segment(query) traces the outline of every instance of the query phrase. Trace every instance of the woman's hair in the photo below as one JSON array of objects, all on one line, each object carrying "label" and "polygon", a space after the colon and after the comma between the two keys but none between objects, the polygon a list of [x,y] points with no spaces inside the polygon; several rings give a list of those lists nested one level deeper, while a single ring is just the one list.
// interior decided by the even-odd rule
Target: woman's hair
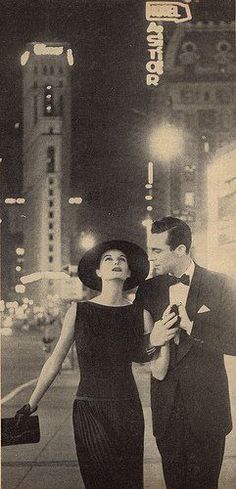
[{"label": "woman's hair", "polygon": [[169,245],[170,249],[173,250],[181,244],[185,245],[186,249],[186,253],[189,253],[192,241],[192,236],[190,227],[183,221],[177,218],[169,216],[163,218],[159,220],[154,221],[152,225],[151,232],[154,234],[159,234],[167,231],[167,239],[166,244]]}]

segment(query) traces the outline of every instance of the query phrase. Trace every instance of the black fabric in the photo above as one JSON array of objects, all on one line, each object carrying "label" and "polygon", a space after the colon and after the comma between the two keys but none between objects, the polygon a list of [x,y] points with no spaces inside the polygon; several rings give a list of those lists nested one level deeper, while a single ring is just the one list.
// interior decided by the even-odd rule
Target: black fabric
[{"label": "black fabric", "polygon": [[156,442],[162,458],[163,471],[167,489],[217,489],[219,476],[223,458],[225,443],[225,436],[211,438],[208,440],[199,440],[193,432],[185,410],[181,393],[178,385],[175,396],[175,401],[164,437],[160,439],[157,436]]},{"label": "black fabric", "polygon": [[99,398],[126,398],[137,397],[138,393],[132,372],[132,361],[139,357],[143,342],[143,314],[142,310],[133,304],[119,307],[111,307],[90,302],[78,303],[75,330],[75,340],[80,370],[80,383],[78,388],[77,395]]},{"label": "black fabric", "polygon": [[74,433],[78,460],[82,476],[86,489],[143,489],[143,448],[144,424],[142,408],[139,400],[120,400],[106,401],[102,400],[98,401],[93,400],[87,401],[76,399],[74,403],[73,416]]},{"label": "black fabric", "polygon": [[132,372],[132,361],[140,351],[143,341],[143,313],[138,306],[131,305],[120,307],[111,307],[89,302],[78,303],[75,330],[75,338],[81,377],[74,406],[73,419],[76,448],[81,472],[86,489],[143,489],[143,447],[144,427],[143,414],[137,389]]},{"label": "black fabric", "polygon": [[20,419],[15,417],[13,418],[3,418],[1,421],[1,442],[2,446],[37,443],[40,441],[40,433],[39,420],[38,416],[24,416]]},{"label": "black fabric", "polygon": [[190,279],[189,275],[185,274],[184,273],[181,277],[171,276],[170,277],[170,281],[171,285],[175,285],[176,284],[181,283],[188,286],[190,285]]},{"label": "black fabric", "polygon": [[[202,440],[218,438],[226,435],[232,428],[228,382],[224,362],[224,354],[236,355],[236,304],[235,283],[225,275],[211,272],[196,265],[190,287],[186,305],[187,314],[194,325],[190,336],[186,334],[182,335],[180,344],[176,346],[171,340],[171,360],[167,375],[162,382],[152,377],[151,384],[151,400],[154,435],[162,439],[168,426],[170,414],[175,401],[175,393],[178,385],[180,385],[185,408],[190,425],[197,438]],[[163,275],[146,281],[137,291],[136,303],[149,311],[155,321],[161,319],[164,311],[169,303],[169,276]],[[207,312],[199,312],[204,305],[210,310]]]}]

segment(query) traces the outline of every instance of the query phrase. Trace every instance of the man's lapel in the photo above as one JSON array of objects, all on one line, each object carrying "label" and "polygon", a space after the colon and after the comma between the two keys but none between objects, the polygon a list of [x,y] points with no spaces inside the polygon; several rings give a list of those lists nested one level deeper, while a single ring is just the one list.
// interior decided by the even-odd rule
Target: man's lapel
[{"label": "man's lapel", "polygon": [[[187,300],[186,306],[186,310],[190,320],[192,321],[197,313],[198,308],[201,301],[201,293],[202,268],[195,264],[195,268]],[[182,336],[180,343],[177,350],[177,356],[176,361],[179,362],[187,354],[191,347],[192,347],[193,343],[191,339],[186,332],[180,336]]]}]

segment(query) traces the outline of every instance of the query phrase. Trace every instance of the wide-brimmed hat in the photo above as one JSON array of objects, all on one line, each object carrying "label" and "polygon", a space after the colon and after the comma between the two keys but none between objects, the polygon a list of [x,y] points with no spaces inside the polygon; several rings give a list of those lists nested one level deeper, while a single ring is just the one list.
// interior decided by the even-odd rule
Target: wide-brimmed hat
[{"label": "wide-brimmed hat", "polygon": [[145,280],[149,272],[149,263],[147,253],[138,245],[127,241],[119,240],[114,240],[110,241],[106,241],[99,244],[87,251],[80,261],[78,267],[78,276],[84,285],[94,290],[101,290],[102,286],[102,280],[97,276],[96,271],[99,267],[101,257],[105,251],[115,249],[121,251],[126,255],[130,271],[131,271],[131,276],[127,278],[124,284],[124,290],[130,290],[136,287],[141,282]]}]

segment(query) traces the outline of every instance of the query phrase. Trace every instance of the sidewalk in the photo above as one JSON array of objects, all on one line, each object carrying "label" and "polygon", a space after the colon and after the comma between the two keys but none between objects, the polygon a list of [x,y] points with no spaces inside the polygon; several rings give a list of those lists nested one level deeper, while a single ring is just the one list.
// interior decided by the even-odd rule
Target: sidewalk
[{"label": "sidewalk", "polygon": [[[78,466],[74,445],[71,415],[73,398],[78,382],[78,370],[75,371],[63,371],[41,402],[39,411],[41,430],[41,440],[39,444],[14,447],[6,447],[2,449],[2,489],[84,489]],[[165,489],[162,473],[160,457],[157,451],[151,429],[151,417],[149,397],[149,375],[146,369],[138,366],[135,369],[135,375],[143,404],[146,427],[145,440],[145,454],[144,467],[145,489]],[[228,437],[225,456],[221,476],[219,489],[235,489],[236,485],[236,428]],[[2,416],[11,416],[27,399],[31,389],[26,389],[2,407]],[[232,364],[229,361],[229,375],[231,383],[236,376],[236,363],[234,358]],[[236,424],[236,392],[234,379],[234,392],[231,387],[232,393],[231,397],[233,408],[233,416]]]}]

